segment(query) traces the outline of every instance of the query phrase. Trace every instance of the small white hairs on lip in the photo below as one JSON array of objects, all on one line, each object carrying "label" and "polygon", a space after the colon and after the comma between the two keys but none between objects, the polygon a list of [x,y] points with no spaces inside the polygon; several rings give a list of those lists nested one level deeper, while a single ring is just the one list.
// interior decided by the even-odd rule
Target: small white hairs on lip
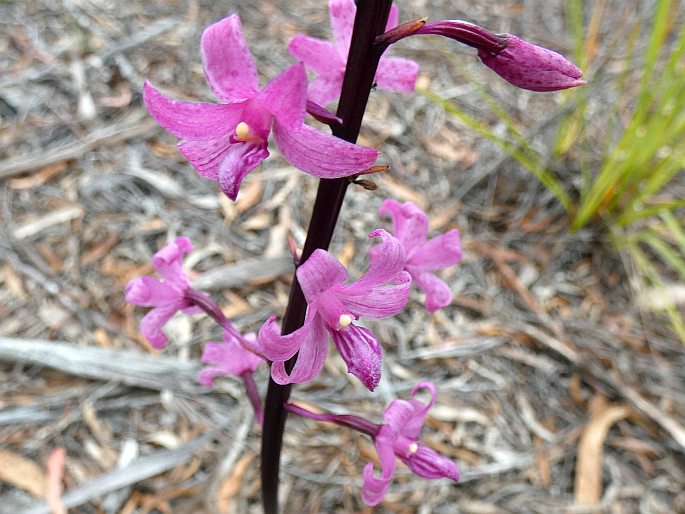
[{"label": "small white hairs on lip", "polygon": [[351,324],[353,320],[351,316],[347,314],[344,314],[340,316],[339,321],[339,325],[341,329],[345,328]]}]

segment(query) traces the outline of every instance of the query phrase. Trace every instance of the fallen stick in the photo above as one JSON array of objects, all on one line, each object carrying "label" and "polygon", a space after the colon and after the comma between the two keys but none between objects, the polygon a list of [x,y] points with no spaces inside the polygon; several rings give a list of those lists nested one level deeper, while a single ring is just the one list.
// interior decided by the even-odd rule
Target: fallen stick
[{"label": "fallen stick", "polygon": [[92,347],[83,347],[64,342],[10,338],[0,337],[0,361],[25,363],[53,368],[62,372],[100,381],[117,381],[126,385],[155,390],[168,390],[196,394],[207,391],[197,381],[197,375],[200,369],[200,364],[196,362],[184,362],[171,357],[126,350]]},{"label": "fallen stick", "polygon": [[21,157],[7,160],[0,164],[0,180],[12,177],[56,163],[74,159],[93,149],[105,144],[112,145],[151,133],[157,129],[158,125],[151,119],[143,119],[141,115],[136,119],[116,124],[94,131],[81,140],[77,141],[43,152],[37,152],[37,156],[29,157]]}]

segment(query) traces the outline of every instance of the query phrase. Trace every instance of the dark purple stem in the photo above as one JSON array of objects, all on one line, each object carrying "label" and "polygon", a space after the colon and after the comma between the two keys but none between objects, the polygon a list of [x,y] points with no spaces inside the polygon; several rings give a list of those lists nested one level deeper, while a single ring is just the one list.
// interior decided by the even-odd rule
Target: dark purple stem
[{"label": "dark purple stem", "polygon": [[[392,0],[357,0],[357,10],[337,116],[343,120],[342,125],[331,127],[334,135],[350,142],[356,142],[381,53],[374,46],[375,37],[384,32]],[[289,398],[291,386],[278,384],[270,380],[265,401],[261,456],[262,499],[264,514],[278,514],[279,469],[283,435],[287,414],[283,406]],[[349,181],[345,178],[337,179],[322,179],[319,185],[301,261],[305,262],[317,248],[328,249],[331,240]],[[307,305],[296,276],[291,287],[288,306],[283,319],[282,334],[289,334],[301,327],[304,321]],[[297,360],[297,355],[287,363],[287,370],[291,370]]]},{"label": "dark purple stem", "polygon": [[301,416],[307,418],[315,420],[333,423],[351,428],[364,433],[374,438],[380,429],[380,425],[371,422],[361,417],[353,415],[318,414],[307,410],[297,405],[291,403],[287,403],[283,405],[287,411]]}]

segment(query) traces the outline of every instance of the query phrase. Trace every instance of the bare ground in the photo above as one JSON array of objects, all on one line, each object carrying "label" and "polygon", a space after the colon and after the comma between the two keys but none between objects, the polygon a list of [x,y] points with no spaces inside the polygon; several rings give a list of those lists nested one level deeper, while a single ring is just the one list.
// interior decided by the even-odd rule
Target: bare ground
[{"label": "bare ground", "polygon": [[[198,58],[201,28],[233,11],[239,12],[263,78],[272,78],[291,61],[284,46],[297,31],[328,38],[326,2],[236,2],[40,0],[0,3],[0,200],[0,512],[47,512],[44,493],[59,472],[48,472],[48,458],[56,448],[65,448],[64,501],[70,512],[140,513],[259,512],[259,431],[237,381],[226,380],[209,393],[195,381],[202,344],[221,335],[204,316],[174,319],[171,346],[158,354],[137,333],[142,311],[124,303],[122,291],[128,279],[150,272],[149,257],[171,237],[187,234],[198,249],[191,264],[197,284],[209,290],[241,329],[254,331],[270,313],[283,313],[292,269],[286,252],[288,232],[302,245],[316,186],[315,179],[294,171],[277,154],[249,176],[235,205],[222,197],[215,186],[196,175],[175,149],[175,140],[148,119],[139,96],[145,77],[179,98],[211,99]],[[351,187],[332,249],[357,274],[366,269],[367,232],[388,222],[375,214],[386,196],[415,201],[431,214],[436,231],[459,227],[465,245],[462,265],[445,273],[456,295],[453,305],[432,316],[423,310],[419,293],[401,316],[371,325],[384,344],[384,380],[375,394],[367,393],[334,357],[316,382],[295,388],[294,398],[338,412],[354,412],[379,421],[385,405],[423,379],[435,381],[441,394],[424,430],[424,442],[458,461],[463,472],[461,483],[420,480],[401,467],[379,513],[685,513],[685,351],[663,320],[639,309],[631,285],[632,272],[597,229],[569,235],[565,214],[547,191],[502,152],[420,95],[376,94],[373,93],[361,140],[380,149],[392,173],[379,179],[377,192]],[[282,478],[284,513],[371,512],[360,501],[361,469],[375,454],[370,440],[348,430],[292,418],[286,434]],[[421,62],[423,83],[496,129],[501,127],[459,67],[481,79],[503,101],[537,148],[549,147],[557,114],[574,106],[557,94],[536,95],[514,90],[480,67],[470,51],[432,39],[415,39],[393,51]],[[399,2],[402,18],[464,18],[568,52],[573,41],[564,34],[563,2],[423,1]],[[606,2],[588,89],[599,131],[612,97],[608,87],[620,33],[650,16],[649,2]],[[553,165],[573,183],[577,168],[570,162]],[[265,384],[266,370],[260,370],[257,383]],[[444,57],[453,52],[460,67]]]}]

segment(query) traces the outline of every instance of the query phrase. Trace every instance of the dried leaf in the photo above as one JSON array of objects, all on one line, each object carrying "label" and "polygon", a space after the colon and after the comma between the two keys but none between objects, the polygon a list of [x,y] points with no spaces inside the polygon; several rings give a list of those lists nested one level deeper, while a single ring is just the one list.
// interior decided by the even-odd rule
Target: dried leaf
[{"label": "dried leaf", "polygon": [[4,482],[24,490],[37,498],[43,498],[46,487],[46,479],[41,467],[31,460],[9,451],[0,451],[0,481]]},{"label": "dried leaf", "polygon": [[603,457],[603,445],[610,427],[618,421],[625,418],[630,414],[630,410],[627,406],[613,404],[594,412],[586,425],[580,440],[577,459],[574,491],[576,503],[580,505],[593,505],[601,499],[603,487],[601,472]]},{"label": "dried leaf", "polygon": [[234,465],[231,473],[226,478],[222,484],[216,496],[215,501],[216,506],[221,513],[229,514],[233,511],[231,503],[232,498],[238,494],[241,488],[242,482],[244,477],[256,455],[257,454],[251,453],[244,456]]}]

